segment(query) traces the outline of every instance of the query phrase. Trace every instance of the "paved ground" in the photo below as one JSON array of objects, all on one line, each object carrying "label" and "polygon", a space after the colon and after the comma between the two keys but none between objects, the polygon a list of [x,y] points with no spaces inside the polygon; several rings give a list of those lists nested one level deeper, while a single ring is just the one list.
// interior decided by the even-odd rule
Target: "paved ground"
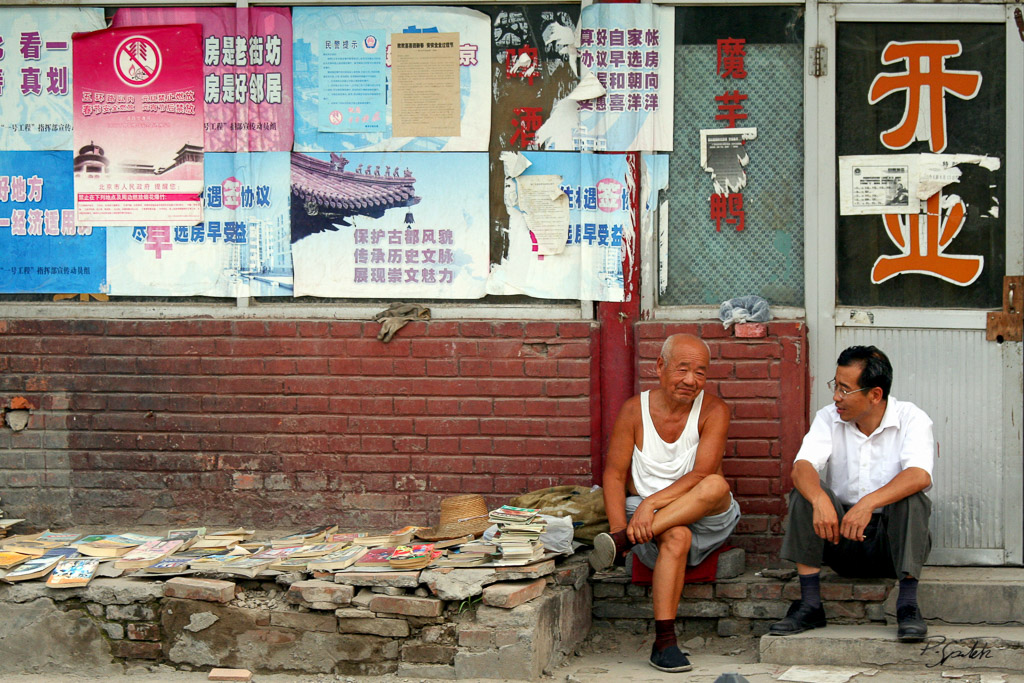
[{"label": "paved ground", "polygon": [[[705,641],[690,641],[691,659],[695,667],[692,672],[671,674],[654,670],[647,662],[652,638],[597,628],[576,655],[541,681],[573,683],[689,682],[712,683],[724,674],[737,673],[751,683],[778,682],[789,666],[757,663],[757,638],[712,638]],[[834,667],[817,667],[818,671],[831,673],[833,677],[819,679],[821,683],[842,683],[847,680],[853,683],[1024,683],[1024,672],[974,673],[968,671],[944,672],[940,669],[929,669],[922,666],[916,669],[880,670],[864,667],[864,671]],[[315,674],[299,675],[254,675],[253,683],[434,683],[400,676],[361,677]],[[197,683],[207,680],[207,673],[178,671],[162,666],[150,671],[140,667],[130,671],[123,679],[137,683]],[[79,678],[27,676],[0,676],[0,683],[52,683],[77,680],[90,681],[112,679],[84,676]],[[496,679],[511,683],[519,679]]]}]

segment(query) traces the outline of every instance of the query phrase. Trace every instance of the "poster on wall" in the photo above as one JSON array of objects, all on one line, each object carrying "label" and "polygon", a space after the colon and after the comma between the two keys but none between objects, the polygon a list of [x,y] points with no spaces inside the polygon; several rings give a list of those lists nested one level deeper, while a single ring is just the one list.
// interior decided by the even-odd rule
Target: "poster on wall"
[{"label": "poster on wall", "polygon": [[[294,50],[295,150],[308,152],[355,151],[486,151],[488,144],[491,99],[490,64],[490,19],[476,10],[446,7],[374,7],[297,7],[293,9]],[[402,136],[394,128],[395,102],[391,34],[422,34],[434,39],[440,34],[455,34],[458,59],[458,104],[459,122],[457,134],[442,135],[432,131],[425,135]],[[335,60],[346,40],[351,40],[353,31],[385,41],[383,83],[379,83],[379,68],[370,63],[360,78],[359,90],[365,95],[384,87],[386,106],[382,128],[378,130],[325,130],[320,118],[323,112],[340,127],[349,127],[348,112],[350,94],[342,94],[337,69],[321,69],[321,59]],[[421,101],[421,107],[435,107],[443,102]],[[321,106],[321,97],[330,97],[331,107]],[[435,40],[423,40],[424,47]]]},{"label": "poster on wall", "polygon": [[105,27],[103,10],[99,8],[52,8],[25,7],[21,8],[0,8],[0,150],[70,150],[72,146],[72,56],[71,46],[73,33],[99,30]]},{"label": "poster on wall", "polygon": [[183,296],[199,295],[223,297],[260,296],[292,296],[292,282],[289,215],[290,154],[285,151],[246,154],[216,153],[205,155],[204,222],[195,225],[123,226],[107,228],[107,245],[110,295]]},{"label": "poster on wall", "polygon": [[75,226],[70,151],[20,152],[0,151],[0,293],[97,293],[102,291],[105,278],[105,240],[103,227]]},{"label": "poster on wall", "polygon": [[[625,241],[633,234],[631,206],[629,196],[627,158],[623,155],[581,155],[569,152],[541,152],[512,155],[530,163],[525,169],[506,154],[505,204],[509,214],[508,250],[500,262],[492,266],[487,288],[488,294],[517,294],[543,298],[623,301],[624,293],[622,265]],[[567,223],[562,228],[562,248],[557,250],[544,243],[550,238],[551,221],[564,204],[568,209]],[[541,178],[540,187],[547,187],[547,178],[556,177],[557,192],[547,192],[548,208],[539,210],[535,178]]]},{"label": "poster on wall", "polygon": [[386,122],[386,85],[385,52],[387,42],[383,31],[337,31],[333,40],[325,40],[319,59],[318,130],[324,132],[382,132]]},{"label": "poster on wall", "polygon": [[292,73],[292,33],[290,12],[287,8],[253,7],[246,9],[201,7],[197,8],[120,8],[114,16],[113,27],[197,24],[202,25],[203,79],[201,91],[204,104],[205,132],[205,150],[211,152],[250,151],[290,151],[293,139]]},{"label": "poster on wall", "polygon": [[292,154],[291,208],[292,248],[295,272],[295,296],[368,297],[401,300],[412,298],[469,299],[483,297],[488,267],[487,155],[470,153],[418,154],[388,153]]},{"label": "poster on wall", "polygon": [[74,160],[76,222],[82,225],[107,225],[195,224],[202,220],[201,193],[203,186],[203,117],[201,28],[197,23],[179,26],[111,29],[73,36],[73,60],[76,77],[74,88]]},{"label": "poster on wall", "polygon": [[[575,35],[580,9],[578,5],[545,4],[541,5],[496,5],[482,8],[492,18],[492,69],[493,73],[492,146],[502,150],[524,151],[542,149],[547,144],[545,131],[557,126],[557,120],[569,116],[569,121],[562,127],[569,132],[577,118],[577,102],[568,98],[579,82],[576,61]],[[495,175],[500,189],[501,175],[499,170]]]},{"label": "poster on wall", "polygon": [[674,29],[674,8],[648,4],[595,4],[584,8],[581,13],[578,49],[581,69],[581,82],[569,99],[578,99],[578,123],[567,132],[563,121],[557,135],[553,131],[547,149],[572,149],[586,151],[672,151],[673,99],[674,80],[673,63]]}]

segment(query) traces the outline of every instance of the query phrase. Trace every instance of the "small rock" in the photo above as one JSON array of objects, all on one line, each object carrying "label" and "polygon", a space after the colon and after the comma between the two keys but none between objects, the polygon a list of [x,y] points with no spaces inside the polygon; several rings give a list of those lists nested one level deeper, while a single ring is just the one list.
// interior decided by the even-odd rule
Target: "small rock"
[{"label": "small rock", "polygon": [[430,595],[429,590],[421,586],[415,589],[414,594],[419,597],[426,597]]},{"label": "small rock", "polygon": [[760,573],[763,577],[776,579],[786,581],[796,576],[797,572],[795,568],[764,568]]},{"label": "small rock", "polygon": [[704,647],[705,642],[703,637],[697,636],[688,640],[683,643],[684,648],[692,650],[698,650]]}]

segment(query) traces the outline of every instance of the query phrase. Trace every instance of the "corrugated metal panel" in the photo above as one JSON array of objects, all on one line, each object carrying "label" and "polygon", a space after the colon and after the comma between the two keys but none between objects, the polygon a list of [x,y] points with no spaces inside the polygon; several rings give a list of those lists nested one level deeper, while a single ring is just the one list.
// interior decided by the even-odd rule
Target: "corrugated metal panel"
[{"label": "corrugated metal panel", "polygon": [[898,399],[913,401],[933,419],[938,451],[930,496],[933,502],[932,534],[933,538],[932,561],[940,563],[1002,563],[1006,523],[1002,497],[1005,463],[1003,436],[1003,360],[1000,346],[985,341],[985,330],[887,329],[842,326],[836,330],[837,349],[856,344],[874,344],[890,357],[894,367],[893,395]]}]

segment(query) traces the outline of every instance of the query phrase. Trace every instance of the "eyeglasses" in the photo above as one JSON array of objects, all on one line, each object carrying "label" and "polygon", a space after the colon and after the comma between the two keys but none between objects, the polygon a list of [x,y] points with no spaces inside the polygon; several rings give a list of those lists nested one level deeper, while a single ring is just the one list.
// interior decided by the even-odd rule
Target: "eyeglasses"
[{"label": "eyeglasses", "polygon": [[845,397],[859,392],[868,390],[872,387],[863,387],[855,390],[847,391],[837,387],[836,380],[832,379],[827,382],[827,385],[834,395],[837,391]]}]

